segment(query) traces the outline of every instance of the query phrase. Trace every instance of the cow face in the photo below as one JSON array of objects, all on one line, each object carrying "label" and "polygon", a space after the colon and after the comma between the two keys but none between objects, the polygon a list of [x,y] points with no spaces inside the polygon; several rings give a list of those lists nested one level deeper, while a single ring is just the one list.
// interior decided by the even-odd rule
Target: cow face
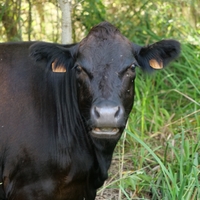
[{"label": "cow face", "polygon": [[132,44],[116,30],[111,32],[106,32],[103,27],[103,30],[97,30],[93,29],[88,36],[81,42],[79,46],[77,59],[75,64],[77,81],[79,106],[82,114],[86,120],[88,127],[90,127],[91,133],[94,137],[98,137],[102,138],[109,137],[116,137],[120,135],[125,126],[127,119],[132,107],[134,95],[134,90],[135,68],[138,65],[133,53]]},{"label": "cow face", "polygon": [[169,62],[178,56],[180,49],[180,43],[174,40],[164,40],[146,47],[142,47],[132,43],[119,32],[114,26],[107,22],[104,22],[91,29],[87,37],[85,38],[78,44],[69,46],[61,46],[61,45],[41,43],[33,45],[31,52],[33,57],[37,60],[45,59],[52,64],[53,71],[59,70],[68,74],[72,73],[75,79],[77,90],[77,99],[80,112],[83,119],[92,136],[100,138],[119,138],[125,126],[127,119],[132,107],[134,98],[134,90],[135,68],[137,65],[144,71],[151,71],[165,67]]}]

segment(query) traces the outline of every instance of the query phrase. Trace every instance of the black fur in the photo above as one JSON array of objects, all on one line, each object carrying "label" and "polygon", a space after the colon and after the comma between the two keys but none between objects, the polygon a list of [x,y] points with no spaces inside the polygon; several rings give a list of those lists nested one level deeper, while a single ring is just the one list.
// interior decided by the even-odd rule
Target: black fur
[{"label": "black fur", "polygon": [[65,66],[67,71],[68,70],[73,66],[74,59],[74,55],[73,54],[76,49],[77,44],[65,45],[56,44],[41,42],[37,42],[30,47],[30,57],[34,58],[35,61],[41,61],[43,60],[48,61],[48,66],[49,70],[51,69],[51,65],[54,61],[55,63],[55,67],[61,65]]}]

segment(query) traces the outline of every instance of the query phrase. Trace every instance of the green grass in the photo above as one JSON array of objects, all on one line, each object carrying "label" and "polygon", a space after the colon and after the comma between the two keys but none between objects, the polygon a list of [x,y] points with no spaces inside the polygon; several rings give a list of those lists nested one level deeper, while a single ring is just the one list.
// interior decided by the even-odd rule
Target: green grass
[{"label": "green grass", "polygon": [[[100,193],[106,188],[119,188],[118,199],[137,199],[170,200],[199,200],[200,198],[200,134],[195,134],[191,138],[183,129],[181,132],[166,140],[166,143],[156,147],[151,140],[146,138],[142,140],[140,136],[128,130],[127,129],[117,148],[117,152],[115,155],[115,159],[117,158],[119,169],[114,171],[115,176],[113,180],[107,184],[101,189]],[[130,140],[132,140],[132,149],[127,151],[126,149],[130,144]],[[113,171],[111,170],[111,176],[113,176]],[[148,142],[144,142],[143,140],[148,140]]]},{"label": "green grass", "polygon": [[[152,194],[152,199],[160,199],[181,200],[186,199],[184,200],[189,200],[196,199],[200,198],[200,185],[199,181],[200,175],[200,159],[199,155],[200,147],[200,143],[198,142],[191,141],[185,138],[184,130],[181,135],[176,135],[176,137],[168,141],[165,148],[164,157],[158,156],[155,150],[152,149],[145,143],[139,138],[131,132],[127,131],[129,135],[135,139],[148,153],[148,157],[152,157],[151,159],[155,161],[158,167],[157,173],[152,180],[150,176],[148,180],[152,181],[145,184],[151,186]],[[200,140],[200,134],[197,139]]]}]

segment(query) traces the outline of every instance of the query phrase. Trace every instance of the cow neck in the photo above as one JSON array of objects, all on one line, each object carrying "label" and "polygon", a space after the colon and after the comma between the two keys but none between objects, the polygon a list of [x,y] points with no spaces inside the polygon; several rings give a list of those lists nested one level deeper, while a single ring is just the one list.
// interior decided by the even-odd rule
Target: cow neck
[{"label": "cow neck", "polygon": [[[95,185],[97,188],[101,186],[107,178],[108,176],[108,170],[110,166],[114,149],[116,145],[119,138],[113,139],[106,139],[92,138],[92,140],[94,147],[96,160],[94,164],[95,170],[95,171],[94,175],[96,179],[98,177],[95,182]],[[96,173],[98,173],[99,174],[95,176]]]}]

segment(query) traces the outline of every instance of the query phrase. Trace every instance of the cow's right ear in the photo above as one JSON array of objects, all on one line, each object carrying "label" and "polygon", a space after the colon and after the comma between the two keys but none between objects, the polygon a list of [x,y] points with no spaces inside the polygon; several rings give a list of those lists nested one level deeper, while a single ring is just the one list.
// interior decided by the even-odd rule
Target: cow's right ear
[{"label": "cow's right ear", "polygon": [[170,62],[176,58],[177,58],[180,53],[180,44],[178,41],[174,40],[163,40],[153,44],[146,47],[142,47],[135,44],[133,44],[133,49],[135,57],[140,67],[145,71],[150,72],[157,69],[161,69],[167,65]]},{"label": "cow's right ear", "polygon": [[76,51],[76,44],[68,45],[63,45],[51,43],[39,42],[37,42],[30,46],[29,52],[30,50],[30,55],[34,60],[38,62],[39,61],[45,60],[47,64],[47,67],[54,72],[62,72],[60,73],[66,72],[69,68],[73,67],[74,60],[74,56]]}]

